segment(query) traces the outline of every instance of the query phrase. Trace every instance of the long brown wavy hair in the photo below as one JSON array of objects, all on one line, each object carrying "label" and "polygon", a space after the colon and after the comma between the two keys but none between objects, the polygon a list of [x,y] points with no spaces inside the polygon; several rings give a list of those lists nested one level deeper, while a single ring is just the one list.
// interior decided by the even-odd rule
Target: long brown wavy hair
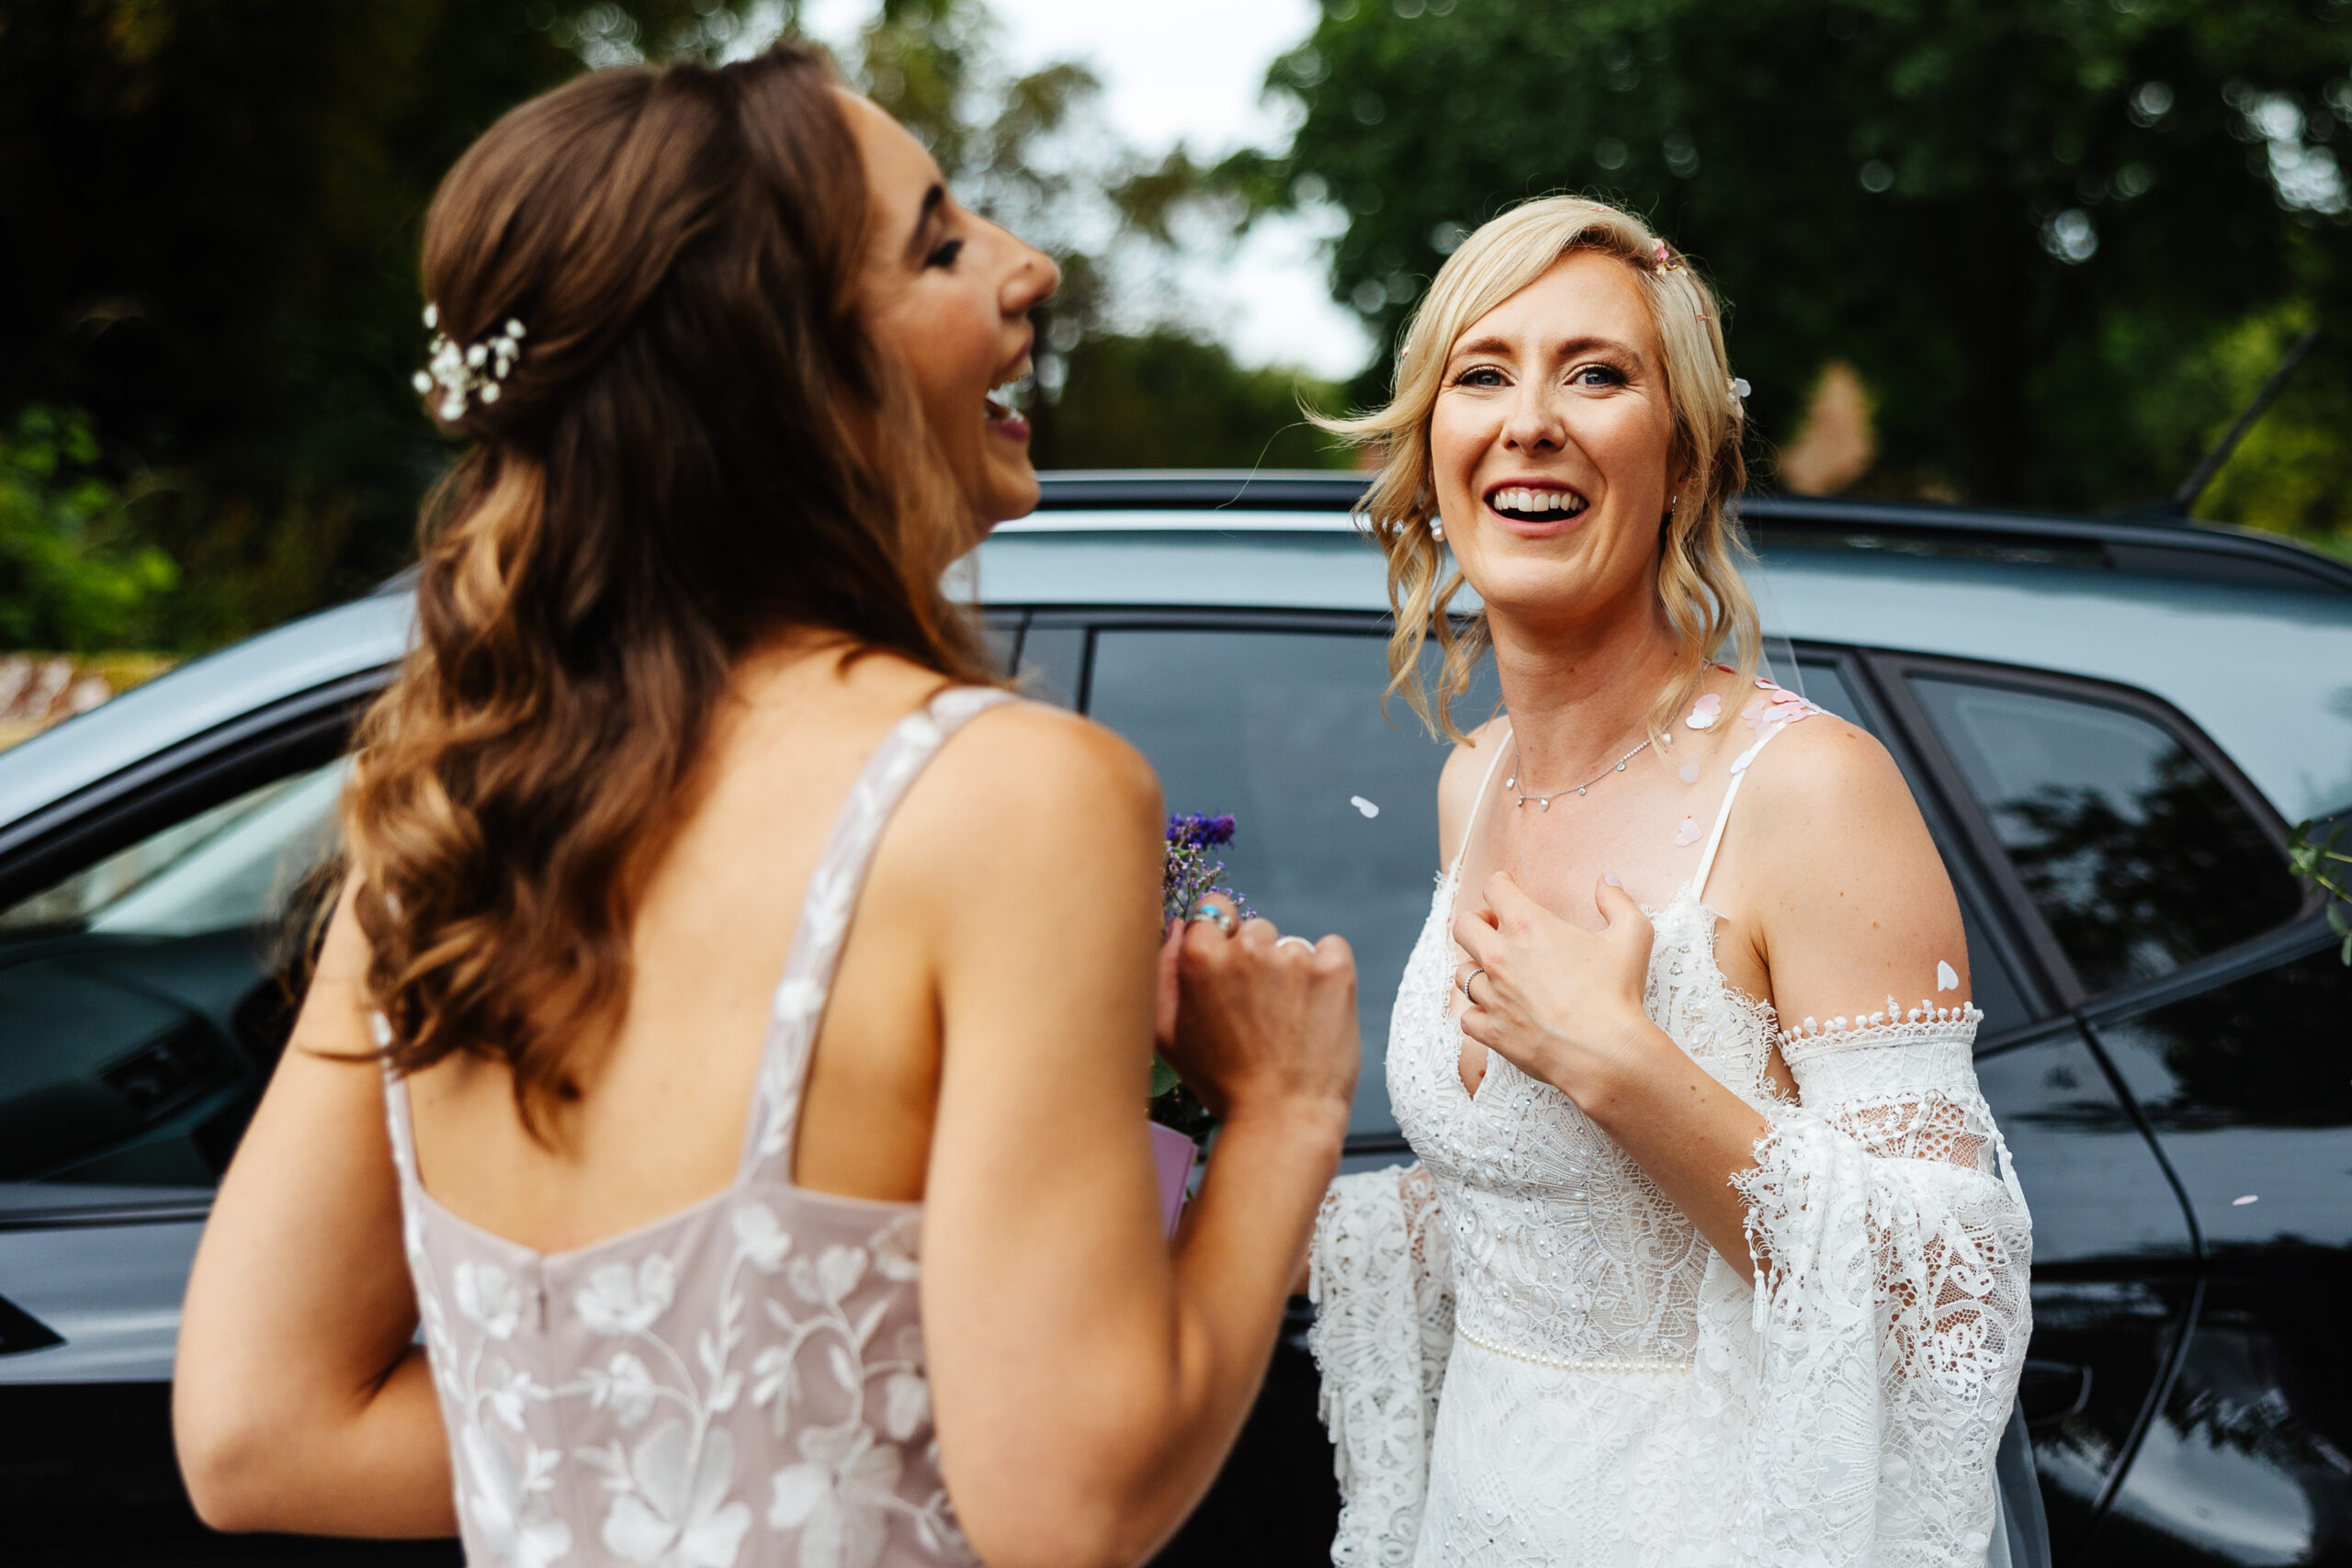
[{"label": "long brown wavy hair", "polygon": [[523,323],[522,352],[492,400],[474,395],[449,426],[474,441],[424,507],[413,650],[359,729],[355,777],[342,807],[384,1058],[405,1074],[462,1051],[506,1062],[525,1125],[544,1138],[583,1057],[608,1043],[631,988],[631,924],[645,883],[688,804],[713,713],[743,654],[788,626],[837,633],[850,653],[888,649],[959,682],[990,682],[970,617],[945,598],[943,570],[976,536],[907,384],[872,344],[858,312],[869,200],[859,152],[821,57],[789,44],[742,64],[599,71],[514,109],[487,131],[446,176],[426,219],[422,279],[441,331],[463,346]]}]

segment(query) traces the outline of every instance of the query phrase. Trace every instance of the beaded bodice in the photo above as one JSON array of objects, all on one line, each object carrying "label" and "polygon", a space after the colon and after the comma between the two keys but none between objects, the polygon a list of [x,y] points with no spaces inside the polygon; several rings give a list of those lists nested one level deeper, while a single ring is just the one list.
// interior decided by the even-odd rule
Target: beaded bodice
[{"label": "beaded bodice", "polygon": [[[1493,1052],[1475,1097],[1459,1077],[1460,1031],[1451,1013],[1453,956],[1450,933],[1459,867],[1442,880],[1399,987],[1387,1056],[1388,1089],[1401,1129],[1431,1178],[1451,1235],[1457,1334],[1485,1347],[1550,1363],[1685,1366],[1696,1346],[1698,1291],[1712,1250],[1689,1221],[1636,1164],[1560,1089],[1532,1078]],[[1713,932],[1717,918],[1687,885],[1664,908],[1649,911],[1656,931],[1645,998],[1645,1012],[1702,1067],[1741,1097],[1760,1102],[1775,1030],[1772,1010],[1731,988],[1715,964]]]}]

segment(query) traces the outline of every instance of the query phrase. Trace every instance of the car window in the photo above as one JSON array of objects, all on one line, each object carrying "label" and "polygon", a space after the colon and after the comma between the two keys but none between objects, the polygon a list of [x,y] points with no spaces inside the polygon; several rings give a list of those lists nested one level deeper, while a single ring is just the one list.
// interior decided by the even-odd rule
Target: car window
[{"label": "car window", "polygon": [[1916,673],[1908,679],[2020,878],[2086,987],[2093,994],[2165,973],[2278,924],[2295,914],[2301,898],[2279,852],[2230,789],[2169,730],[2145,716],[2088,699]]},{"label": "car window", "polygon": [[291,894],[335,846],[334,809],[347,765],[341,760],[246,792],[156,831],[0,911],[0,1179],[145,1186],[210,1186],[224,1168],[282,1040],[288,1006],[269,964]]},{"label": "car window", "polygon": [[[1335,931],[1350,941],[1360,966],[1360,1024],[1364,1055],[1351,1130],[1391,1131],[1384,1065],[1391,1006],[1410,950],[1428,917],[1439,864],[1434,791],[1448,749],[1431,739],[1399,697],[1380,705],[1387,676],[1384,637],[1370,634],[1205,629],[1099,631],[1089,677],[1089,713],[1135,742],[1159,773],[1170,811],[1231,813],[1238,833],[1224,853],[1232,884],[1282,929],[1312,937]],[[1459,707],[1464,721],[1483,718],[1494,702],[1491,683]]]}]

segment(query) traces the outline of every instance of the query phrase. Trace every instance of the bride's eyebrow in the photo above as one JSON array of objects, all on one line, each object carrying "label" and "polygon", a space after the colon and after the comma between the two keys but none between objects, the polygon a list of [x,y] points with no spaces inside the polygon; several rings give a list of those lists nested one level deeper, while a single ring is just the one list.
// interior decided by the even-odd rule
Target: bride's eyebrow
[{"label": "bride's eyebrow", "polygon": [[1594,353],[1603,354],[1631,363],[1639,363],[1641,355],[1635,348],[1620,341],[1598,335],[1586,335],[1563,342],[1556,346],[1555,352],[1560,358],[1566,359]]},{"label": "bride's eyebrow", "polygon": [[925,192],[906,250],[907,258],[911,261],[920,260],[925,246],[926,238],[946,199],[946,190],[943,183],[933,182]]}]

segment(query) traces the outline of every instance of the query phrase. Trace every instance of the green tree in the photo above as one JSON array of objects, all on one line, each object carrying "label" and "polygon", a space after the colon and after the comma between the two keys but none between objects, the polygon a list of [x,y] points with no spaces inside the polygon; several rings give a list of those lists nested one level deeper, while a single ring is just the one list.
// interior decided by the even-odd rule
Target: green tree
[{"label": "green tree", "polygon": [[0,439],[0,648],[32,648],[77,651],[129,648],[153,640],[155,604],[177,583],[176,569],[162,549],[138,542],[125,499],[102,470],[100,448],[85,414],[36,404],[21,411],[12,433]]},{"label": "green tree", "polygon": [[[1763,434],[1787,439],[1825,363],[1852,363],[1876,393],[1880,457],[1864,488],[2002,502],[2109,509],[2167,494],[2301,323],[2321,326],[2322,349],[2213,493],[2228,514],[2310,530],[2342,525],[2347,502],[2340,415],[2352,406],[2352,205],[2331,143],[2352,127],[2352,28],[2341,0],[1328,0],[1313,36],[1277,63],[1270,82],[1303,103],[1305,120],[1288,149],[1231,166],[1264,207],[1331,197],[1351,214],[1334,261],[1334,291],[1388,333],[1464,231],[1525,196],[1571,189],[1623,200],[1709,267],[1732,302],[1732,348]],[[1374,367],[1354,391],[1376,396],[1385,367]]]}]

